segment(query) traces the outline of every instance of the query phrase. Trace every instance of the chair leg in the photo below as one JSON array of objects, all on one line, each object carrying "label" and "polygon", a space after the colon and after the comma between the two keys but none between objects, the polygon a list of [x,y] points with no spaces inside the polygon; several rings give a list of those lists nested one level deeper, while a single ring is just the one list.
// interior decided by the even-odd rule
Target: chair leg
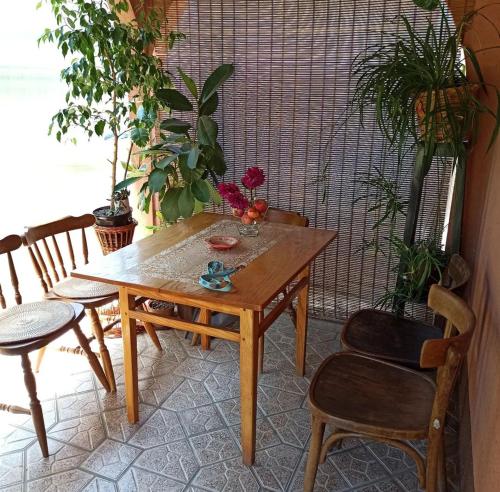
[{"label": "chair leg", "polygon": [[308,459],[305,472],[304,483],[304,492],[313,492],[317,472],[325,427],[325,423],[317,417],[313,415],[312,418],[312,433]]},{"label": "chair leg", "polygon": [[259,375],[263,373],[264,353],[265,342],[264,339],[264,335],[263,335],[259,337],[258,346],[258,373]]},{"label": "chair leg", "polygon": [[36,392],[36,381],[32,371],[30,359],[28,354],[21,354],[21,362],[23,370],[25,384],[30,400],[30,406],[31,414],[36,434],[38,439],[42,454],[45,458],[49,456],[46,432],[42,408]]},{"label": "chair leg", "polygon": [[147,322],[143,322],[144,328],[158,350],[161,351],[163,350],[155,329],[153,325],[151,323]]},{"label": "chair leg", "polygon": [[438,476],[438,482],[437,484],[439,492],[446,492],[447,488],[446,460],[445,452],[444,435],[441,441],[441,448],[438,457],[438,466],[437,470]]},{"label": "chair leg", "polygon": [[34,372],[37,373],[39,372],[41,364],[45,354],[47,346],[44,346],[38,350],[34,367]]},{"label": "chair leg", "polygon": [[97,312],[94,308],[87,310],[91,320],[92,330],[97,341],[98,342],[99,350],[104,367],[104,371],[109,384],[110,389],[113,393],[116,391],[116,385],[113,368],[109,352],[105,344],[104,339],[104,334],[102,326]]},{"label": "chair leg", "polygon": [[75,325],[73,329],[80,345],[84,352],[94,373],[101,383],[107,392],[110,392],[110,386],[108,381],[99,361],[96,356],[92,350],[86,337],[82,332],[79,326]]},{"label": "chair leg", "polygon": [[196,346],[199,342],[200,336],[198,333],[193,333],[191,343],[192,346]]}]

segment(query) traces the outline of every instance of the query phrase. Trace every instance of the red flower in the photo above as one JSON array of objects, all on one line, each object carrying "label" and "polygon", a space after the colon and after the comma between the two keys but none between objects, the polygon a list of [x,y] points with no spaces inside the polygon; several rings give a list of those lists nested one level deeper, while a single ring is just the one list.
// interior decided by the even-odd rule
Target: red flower
[{"label": "red flower", "polygon": [[245,174],[241,180],[242,184],[248,189],[254,189],[262,185],[265,181],[265,176],[264,172],[260,167],[255,166],[247,169]]},{"label": "red flower", "polygon": [[220,194],[230,205],[233,208],[244,210],[249,207],[249,202],[247,198],[242,193],[237,185],[233,183],[220,183],[217,188]]}]

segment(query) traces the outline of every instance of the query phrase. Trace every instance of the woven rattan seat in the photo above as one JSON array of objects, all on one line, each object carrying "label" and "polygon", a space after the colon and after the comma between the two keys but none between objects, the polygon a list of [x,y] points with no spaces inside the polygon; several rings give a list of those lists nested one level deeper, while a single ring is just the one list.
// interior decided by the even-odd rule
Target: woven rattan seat
[{"label": "woven rattan seat", "polygon": [[57,284],[53,288],[53,293],[61,297],[69,299],[89,299],[110,296],[118,293],[118,288],[112,285],[93,281],[74,278],[69,278]]},{"label": "woven rattan seat", "polygon": [[38,302],[14,306],[6,310],[0,314],[0,344],[7,344],[23,342],[43,337],[58,330],[68,324],[73,319],[75,315],[73,307],[69,304],[62,302],[41,301],[43,302]]}]

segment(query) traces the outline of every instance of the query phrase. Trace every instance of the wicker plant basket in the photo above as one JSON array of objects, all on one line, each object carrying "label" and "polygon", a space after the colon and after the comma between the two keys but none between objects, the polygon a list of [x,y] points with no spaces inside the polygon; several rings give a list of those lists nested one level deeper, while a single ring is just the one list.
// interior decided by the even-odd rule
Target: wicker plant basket
[{"label": "wicker plant basket", "polygon": [[132,243],[135,228],[137,224],[137,220],[133,220],[132,222],[124,226],[112,227],[106,227],[95,225],[94,228],[104,254],[105,255],[118,250]]},{"label": "wicker plant basket", "polygon": [[[470,97],[476,95],[480,88],[479,84],[472,84],[468,86],[452,87],[432,92],[431,96],[430,109],[432,116],[426,120],[427,98],[427,93],[421,93],[416,100],[415,105],[416,114],[421,137],[425,140],[426,132],[426,124],[436,133],[436,141],[440,143],[448,143],[452,138],[453,133],[449,125],[446,107],[456,110],[456,117],[457,121],[463,120],[463,116],[460,113],[461,109]],[[467,135],[463,139],[468,140]]]}]

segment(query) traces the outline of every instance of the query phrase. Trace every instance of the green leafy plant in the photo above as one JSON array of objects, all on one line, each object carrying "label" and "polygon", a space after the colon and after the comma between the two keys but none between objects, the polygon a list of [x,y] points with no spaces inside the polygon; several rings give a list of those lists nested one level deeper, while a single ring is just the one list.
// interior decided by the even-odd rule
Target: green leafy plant
[{"label": "green leafy plant", "polygon": [[218,184],[218,178],[224,175],[226,168],[223,151],[218,141],[218,126],[216,121],[211,117],[218,107],[218,89],[235,72],[232,64],[222,64],[208,77],[200,90],[192,78],[179,68],[178,72],[185,86],[193,98],[194,102],[174,88],[160,88],[155,94],[167,110],[179,112],[192,112],[191,120],[186,120],[171,116],[160,123],[161,135],[160,141],[151,147],[141,151],[141,155],[150,158],[150,170],[144,169],[143,175],[133,176],[116,185],[116,191],[136,181],[144,180],[141,187],[139,207],[148,213],[152,198],[157,195],[164,222],[173,223],[181,217],[186,218],[203,209],[204,205],[212,201],[220,204],[221,199],[213,184]]},{"label": "green leafy plant", "polygon": [[403,306],[409,302],[426,302],[429,289],[433,283],[439,283],[448,260],[448,256],[442,249],[439,239],[432,237],[424,240],[420,240],[410,245],[405,244],[398,236],[392,235],[389,239],[391,251],[402,260],[404,267],[402,271],[397,267],[396,272],[401,280],[394,288],[387,289],[385,294],[376,303],[381,307]]},{"label": "green leafy plant", "polygon": [[[374,107],[378,125],[401,158],[409,148],[419,143],[425,144],[427,161],[431,158],[435,144],[444,141],[452,147],[453,155],[458,157],[465,152],[464,141],[474,141],[478,113],[484,113],[492,117],[496,123],[491,135],[490,146],[495,141],[500,123],[500,93],[498,89],[488,87],[484,80],[476,53],[470,48],[462,44],[463,33],[475,15],[484,16],[480,9],[468,13],[455,27],[450,24],[444,6],[440,5],[438,18],[432,15],[428,17],[425,32],[419,32],[405,15],[400,17],[404,30],[384,34],[384,38],[391,41],[370,46],[357,57],[353,64],[353,75],[357,81],[352,103],[363,119],[366,107]],[[478,89],[494,89],[497,95],[497,104],[495,108],[490,108],[481,103],[477,96]],[[476,74],[479,83],[472,83],[463,69],[468,64]],[[415,117],[417,105],[422,111],[420,122]]]},{"label": "green leafy plant", "polygon": [[[66,106],[53,116],[50,132],[54,130],[59,141],[74,127],[81,128],[90,138],[94,135],[101,137],[110,132],[112,141],[111,174],[111,197],[114,192],[117,179],[117,170],[122,139],[128,135],[132,143],[140,147],[146,146],[149,142],[151,131],[155,125],[160,102],[157,91],[171,85],[169,75],[163,70],[159,59],[151,54],[150,49],[162,36],[160,30],[161,18],[154,9],[132,22],[123,22],[119,17],[129,9],[129,1],[77,0],[45,0],[50,5],[57,25],[56,29],[46,29],[38,41],[55,43],[65,58],[69,58],[70,64],[61,71],[61,78],[68,86],[66,97]],[[174,31],[168,40],[172,44],[183,35]],[[132,146],[127,154],[130,161]]]}]

